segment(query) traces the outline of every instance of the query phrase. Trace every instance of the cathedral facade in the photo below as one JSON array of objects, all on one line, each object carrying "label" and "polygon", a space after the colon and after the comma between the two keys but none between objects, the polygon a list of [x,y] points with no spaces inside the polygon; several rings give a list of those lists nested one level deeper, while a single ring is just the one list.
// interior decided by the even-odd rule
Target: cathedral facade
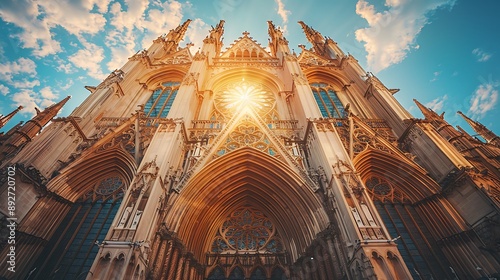
[{"label": "cathedral facade", "polygon": [[[2,231],[14,220],[14,229],[2,235],[0,275],[6,279],[218,279],[480,279],[497,276],[500,271],[500,139],[485,127],[462,114],[484,141],[451,126],[439,115],[416,101],[425,118],[418,119],[409,114],[392,96],[399,90],[388,88],[374,75],[363,70],[354,57],[345,54],[334,41],[299,21],[312,48],[301,47],[301,54],[292,53],[280,29],[268,22],[269,48],[264,48],[245,32],[226,49],[222,49],[223,21],[211,29],[199,51],[192,55],[188,47],[179,47],[189,24],[190,20],[155,40],[149,49],[134,54],[122,68],[114,71],[99,85],[86,87],[92,94],[67,117],[54,118],[68,98],[42,111],[24,125],[20,124],[0,136],[1,197],[3,202],[15,194],[15,209],[1,203]],[[13,234],[16,244],[8,242]],[[2,117],[2,126],[10,117]]]}]

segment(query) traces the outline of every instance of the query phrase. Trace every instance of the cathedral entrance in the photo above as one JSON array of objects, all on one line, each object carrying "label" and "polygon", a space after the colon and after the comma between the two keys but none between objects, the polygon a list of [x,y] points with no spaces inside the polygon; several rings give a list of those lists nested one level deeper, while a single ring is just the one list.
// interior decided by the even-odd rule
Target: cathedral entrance
[{"label": "cathedral entrance", "polygon": [[281,240],[274,224],[264,213],[251,207],[247,206],[238,209],[230,214],[219,228],[216,233],[212,243],[210,252],[206,254],[206,270],[211,272],[208,277],[209,280],[227,279],[252,279],[259,280],[274,279],[278,280],[287,279],[285,275],[284,271],[289,263],[289,257],[284,248]]},{"label": "cathedral entrance", "polygon": [[[264,279],[289,280],[294,272],[294,265],[316,238],[318,233],[328,227],[328,217],[314,193],[297,172],[293,172],[279,160],[252,147],[244,147],[229,153],[213,161],[200,170],[184,188],[174,195],[169,213],[165,218],[165,228],[176,229],[176,233],[170,234],[164,238],[173,240],[173,248],[179,247],[178,252],[192,252],[191,265],[197,264],[203,279]],[[161,258],[168,259],[170,244],[163,243],[152,245],[159,251],[157,263],[166,263]],[[171,255],[177,257],[180,253]]]}]

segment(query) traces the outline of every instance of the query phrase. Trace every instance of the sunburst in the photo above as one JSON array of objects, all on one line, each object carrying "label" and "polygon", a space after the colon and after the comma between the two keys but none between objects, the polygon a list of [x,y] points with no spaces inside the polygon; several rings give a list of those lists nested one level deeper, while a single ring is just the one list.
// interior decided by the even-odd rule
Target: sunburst
[{"label": "sunburst", "polygon": [[271,92],[256,84],[253,84],[243,81],[238,83],[229,85],[225,89],[218,93],[215,102],[219,111],[225,115],[229,115],[248,107],[252,109],[261,115],[264,115],[272,109],[275,101],[274,97]]}]

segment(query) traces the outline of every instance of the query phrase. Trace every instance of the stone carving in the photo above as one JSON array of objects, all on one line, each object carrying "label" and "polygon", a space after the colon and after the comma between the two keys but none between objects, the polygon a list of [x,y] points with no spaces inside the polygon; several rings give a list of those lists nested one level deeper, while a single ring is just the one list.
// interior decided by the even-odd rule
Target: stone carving
[{"label": "stone carving", "polygon": [[199,76],[199,73],[188,73],[182,82],[182,85],[186,85],[187,86],[196,84],[197,81]]},{"label": "stone carving", "polygon": [[293,73],[292,75],[292,79],[293,79],[296,85],[307,85],[309,84],[307,79],[303,74]]},{"label": "stone carving", "polygon": [[96,90],[105,88],[115,83],[119,83],[124,79],[125,73],[121,70],[115,70],[109,74],[107,78],[96,87]]}]

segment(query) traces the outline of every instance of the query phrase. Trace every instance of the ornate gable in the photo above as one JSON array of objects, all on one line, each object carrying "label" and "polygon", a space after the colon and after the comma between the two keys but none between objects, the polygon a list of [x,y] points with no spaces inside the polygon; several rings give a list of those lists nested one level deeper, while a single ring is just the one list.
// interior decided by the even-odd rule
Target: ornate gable
[{"label": "ornate gable", "polygon": [[236,39],[230,46],[221,56],[221,58],[238,58],[253,59],[272,58],[270,54],[258,43],[251,37],[247,36],[250,34],[247,32],[243,32],[243,37],[239,37],[237,41]]},{"label": "ornate gable", "polygon": [[181,49],[174,53],[170,53],[160,58],[156,59],[154,59],[153,64],[188,64],[192,62],[192,56],[189,50],[189,46],[186,47]]},{"label": "ornate gable", "polygon": [[301,53],[298,58],[298,63],[313,66],[318,66],[337,65],[332,62],[318,55],[311,51],[304,49]]}]

